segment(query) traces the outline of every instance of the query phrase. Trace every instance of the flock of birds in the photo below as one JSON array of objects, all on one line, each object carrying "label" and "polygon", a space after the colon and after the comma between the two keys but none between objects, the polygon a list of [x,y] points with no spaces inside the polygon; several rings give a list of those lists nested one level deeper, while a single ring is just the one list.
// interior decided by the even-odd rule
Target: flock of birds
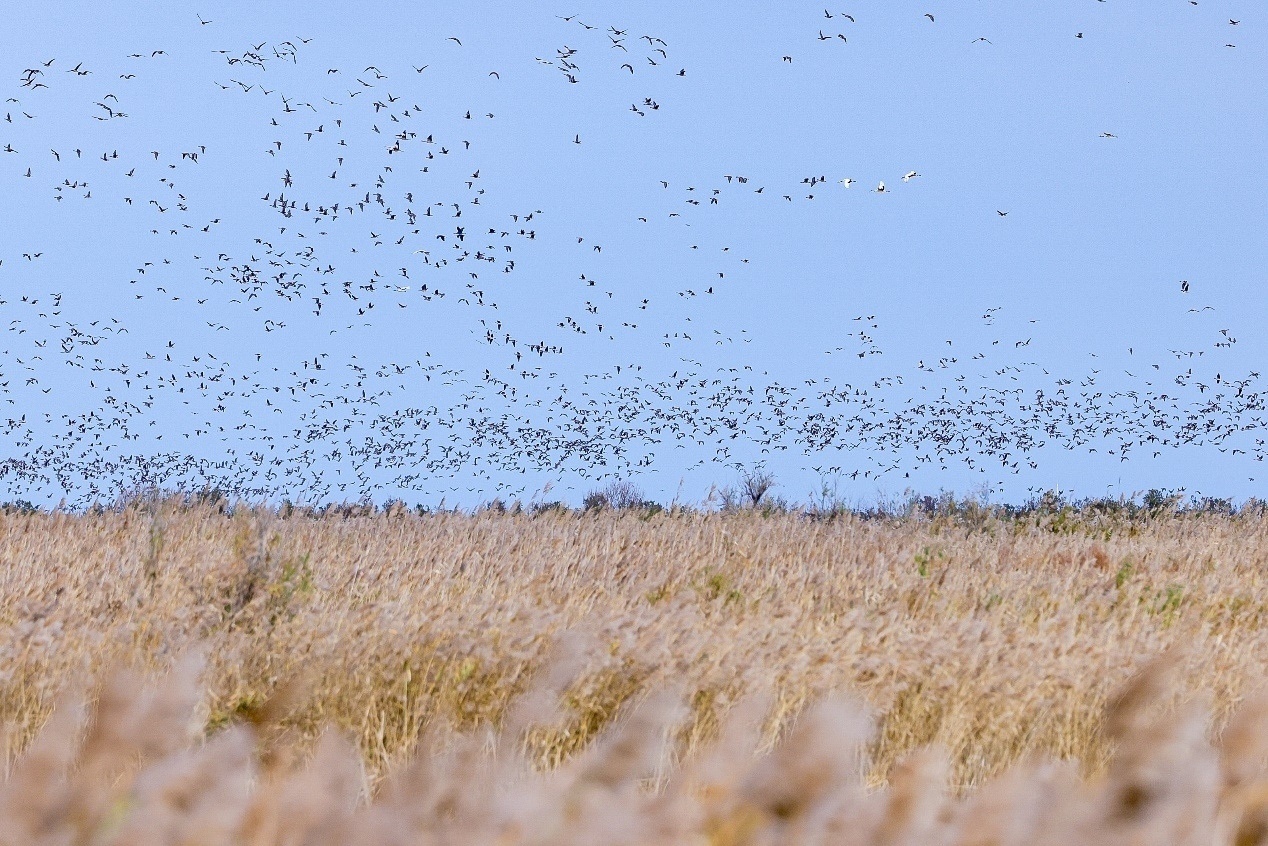
[{"label": "flock of birds", "polygon": [[[614,260],[598,239],[560,232],[549,209],[503,199],[480,154],[493,136],[511,131],[490,107],[438,108],[425,85],[432,64],[329,66],[310,61],[310,39],[296,37],[216,49],[219,70],[204,96],[243,110],[243,133],[274,175],[248,207],[220,207],[203,170],[235,167],[220,143],[178,142],[171,133],[144,144],[131,124],[156,120],[152,107],[131,92],[173,72],[173,44],[127,55],[117,67],[95,66],[74,56],[43,56],[10,79],[0,131],[0,175],[7,194],[79,219],[103,219],[148,237],[148,250],[118,279],[103,268],[91,285],[37,291],[30,279],[65,246],[49,239],[0,256],[0,432],[0,482],[13,497],[62,497],[81,505],[147,486],[192,489],[208,486],[245,499],[348,500],[386,491],[508,496],[542,476],[599,482],[649,471],[668,461],[684,467],[733,467],[791,456],[822,475],[870,481],[959,464],[985,475],[1035,470],[1045,449],[1099,451],[1120,461],[1198,445],[1258,462],[1268,453],[1264,387],[1256,370],[1238,373],[1231,329],[1124,374],[1054,374],[1025,356],[1034,334],[1002,337],[967,355],[949,339],[942,353],[896,375],[860,378],[850,366],[883,353],[877,316],[857,315],[829,355],[834,373],[782,381],[741,353],[754,337],[748,329],[725,329],[710,302],[736,280],[761,273],[739,247],[705,247],[709,269],[665,297],[610,282]],[[694,79],[665,38],[566,14],[555,53],[534,58],[567,86],[584,86],[591,73],[618,73],[665,91]],[[655,186],[663,200],[629,224],[688,226],[711,207],[735,202],[804,203],[830,192],[859,191],[854,176],[820,172],[792,181],[731,172],[692,186],[666,179]],[[535,286],[544,254],[576,263],[579,275],[550,289],[551,322],[525,317],[516,304]],[[815,41],[848,45],[863,16],[824,9]],[[41,114],[68,112],[87,128],[82,141],[41,134]],[[876,195],[916,189],[922,174],[911,168],[863,185]],[[429,349],[425,330],[461,332],[467,352],[447,358]],[[641,121],[670,106],[651,94],[612,108]],[[377,341],[403,332],[414,354],[387,358]],[[480,83],[491,86],[528,66],[482,70]],[[633,360],[600,367],[604,345]],[[199,15],[190,28],[211,33],[217,22]],[[994,307],[981,316],[986,327],[1003,318]],[[560,143],[588,143],[570,127]],[[1177,279],[1177,297],[1190,294],[1190,283]],[[461,32],[444,49],[464,50]]]}]

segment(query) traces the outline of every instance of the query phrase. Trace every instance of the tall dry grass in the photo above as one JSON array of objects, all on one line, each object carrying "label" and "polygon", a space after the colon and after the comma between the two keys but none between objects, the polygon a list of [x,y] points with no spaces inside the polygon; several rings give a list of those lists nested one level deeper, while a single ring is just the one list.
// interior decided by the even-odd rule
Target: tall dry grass
[{"label": "tall dry grass", "polygon": [[[1264,519],[1194,515],[1146,520],[809,521],[796,516],[591,514],[382,516],[323,520],[157,504],[113,514],[0,515],[0,716],[10,725],[0,827],[11,842],[714,842],[1253,842],[1268,825],[1262,774],[1268,705],[1238,706],[1264,678]],[[206,657],[147,693],[123,665],[154,671],[197,649]],[[74,683],[104,678],[96,696],[77,697]],[[1139,675],[1149,657],[1166,653],[1165,665]]]},{"label": "tall dry grass", "polygon": [[1178,662],[1172,652],[1148,664],[1110,703],[1104,721],[1105,736],[1118,746],[1103,775],[1086,781],[1067,763],[1030,758],[961,798],[948,788],[946,750],[926,745],[895,762],[883,787],[868,791],[864,777],[875,726],[866,706],[839,694],[804,708],[772,750],[759,754],[771,699],[748,695],[727,711],[714,738],[676,760],[675,737],[688,712],[680,695],[653,694],[629,708],[583,750],[558,766],[543,770],[528,754],[532,732],[560,722],[559,695],[582,665],[576,652],[556,658],[512,705],[498,729],[446,737],[425,730],[411,761],[399,763],[371,790],[357,748],[337,729],[323,732],[307,760],[300,760],[280,724],[291,701],[268,705],[248,719],[204,736],[197,681],[200,656],[182,660],[167,678],[146,686],[128,670],[107,674],[89,708],[80,698],[66,696],[0,785],[0,844],[100,844],[213,846],[457,844],[714,844],[833,844],[939,846],[1002,844],[1256,844],[1268,840],[1268,698],[1258,697],[1235,713],[1216,746],[1207,741],[1205,709],[1191,705],[1176,712],[1165,708]]}]

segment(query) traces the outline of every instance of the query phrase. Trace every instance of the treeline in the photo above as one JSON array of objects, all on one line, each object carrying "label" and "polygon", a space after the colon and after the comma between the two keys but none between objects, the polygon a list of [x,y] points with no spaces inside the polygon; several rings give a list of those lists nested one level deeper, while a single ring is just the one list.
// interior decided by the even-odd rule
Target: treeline
[{"label": "treeline", "polygon": [[[944,492],[934,495],[911,492],[866,504],[849,502],[828,485],[806,500],[797,502],[773,492],[779,486],[773,474],[760,470],[741,473],[734,483],[714,487],[700,504],[656,502],[631,480],[617,480],[587,493],[578,506],[559,500],[492,499],[472,508],[440,505],[408,504],[400,499],[388,499],[379,504],[367,499],[302,506],[285,499],[278,503],[249,503],[213,486],[189,493],[154,487],[125,492],[108,504],[98,503],[80,511],[87,514],[152,509],[161,505],[171,510],[212,508],[229,516],[240,509],[268,511],[278,518],[337,519],[380,516],[397,517],[442,514],[502,514],[534,516],[602,512],[626,512],[644,517],[709,513],[800,514],[809,519],[824,520],[849,516],[861,520],[937,519],[976,523],[986,520],[1021,521],[1032,519],[1061,522],[1104,519],[1132,521],[1184,515],[1261,516],[1268,511],[1268,502],[1253,497],[1239,503],[1230,498],[1188,495],[1183,489],[1154,489],[1130,495],[1075,498],[1059,490],[1046,490],[1019,504],[993,503],[985,495]],[[66,506],[45,507],[20,498],[0,504],[0,514],[66,513]]]}]

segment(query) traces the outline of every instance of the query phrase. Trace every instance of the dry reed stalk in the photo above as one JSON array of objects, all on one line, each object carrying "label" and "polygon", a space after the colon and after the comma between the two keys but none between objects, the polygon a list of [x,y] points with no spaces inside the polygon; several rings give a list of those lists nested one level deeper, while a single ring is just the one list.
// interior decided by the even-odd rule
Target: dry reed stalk
[{"label": "dry reed stalk", "polygon": [[[433,738],[374,791],[367,790],[360,753],[339,731],[325,731],[306,762],[292,755],[284,765],[259,742],[259,728],[246,720],[199,739],[187,730],[198,717],[198,657],[183,660],[161,681],[140,686],[134,672],[112,670],[86,706],[76,695],[64,698],[0,787],[0,843],[119,846],[299,846],[445,844],[616,846],[623,844],[754,846],[831,844],[949,846],[1063,843],[1240,846],[1265,842],[1268,787],[1262,756],[1268,736],[1262,701],[1253,700],[1235,714],[1217,747],[1205,738],[1210,714],[1194,702],[1168,714],[1173,692],[1167,681],[1181,661],[1174,652],[1148,664],[1108,707],[1104,723],[1118,745],[1105,773],[1082,783],[1072,767],[1050,762],[1026,762],[963,798],[948,793],[946,752],[933,745],[916,750],[895,765],[885,786],[868,792],[861,777],[874,721],[859,703],[835,696],[806,708],[774,748],[762,753],[762,722],[774,699],[744,699],[725,717],[717,739],[652,780],[684,715],[681,694],[659,694],[633,707],[562,768],[535,770],[514,733]],[[564,647],[511,708],[527,731],[533,710],[578,669],[577,656]],[[267,754],[275,761],[267,770],[259,761]]]},{"label": "dry reed stalk", "polygon": [[[9,803],[33,783],[48,816],[74,796],[81,829],[117,813],[117,791],[132,791],[139,758],[166,760],[189,726],[151,736],[147,727],[171,724],[197,691],[133,702],[134,682],[107,673],[93,712],[114,717],[84,726],[84,747],[68,753],[69,727],[43,756],[74,755],[75,767],[47,764],[44,777],[17,774],[40,763],[26,756],[63,690],[89,668],[127,665],[154,672],[198,643],[206,644],[203,703],[209,732],[243,722],[253,725],[258,785],[248,806],[263,831],[276,819],[293,760],[308,760],[327,726],[347,733],[372,793],[425,742],[452,775],[487,748],[523,745],[524,758],[501,756],[482,783],[505,786],[526,771],[564,773],[632,706],[678,684],[686,711],[672,730],[672,769],[653,768],[659,804],[638,807],[667,832],[695,813],[694,832],[733,825],[744,756],[782,746],[813,704],[848,689],[878,717],[862,782],[873,792],[829,791],[794,826],[812,838],[859,814],[887,820],[886,777],[905,756],[934,743],[949,756],[946,796],[978,795],[1019,761],[1079,760],[1081,777],[1140,790],[1158,809],[1204,825],[1211,808],[1205,780],[1220,772],[1220,826],[1250,832],[1265,813],[1261,782],[1265,747],[1259,717],[1230,715],[1268,670],[1268,523],[1260,518],[1205,516],[1127,522],[1096,518],[1073,524],[987,520],[973,526],[942,520],[808,522],[794,515],[552,515],[296,518],[170,505],[93,516],[0,514],[0,719],[11,726]],[[1103,713],[1117,690],[1142,669],[1142,656],[1162,653],[1183,641],[1163,703]],[[520,699],[552,657],[559,634],[589,621],[588,644],[530,701]],[[713,745],[739,703],[765,693],[771,697],[745,743],[720,753]],[[1203,720],[1155,714],[1204,691],[1209,694],[1222,758],[1213,764],[1202,747]],[[1038,810],[998,824],[1003,839],[1056,819]],[[1064,796],[1064,775],[1045,788],[1013,781],[1016,796]],[[1154,775],[1181,758],[1198,762],[1187,782]],[[1136,802],[1130,793],[1098,793],[1105,810]],[[468,794],[434,788],[435,802],[452,804]],[[287,680],[307,676],[304,694],[284,694]],[[1155,752],[1134,748],[1127,737],[1149,737]],[[114,773],[111,791],[96,786],[98,773]],[[562,788],[552,782],[539,799],[548,805]]]}]

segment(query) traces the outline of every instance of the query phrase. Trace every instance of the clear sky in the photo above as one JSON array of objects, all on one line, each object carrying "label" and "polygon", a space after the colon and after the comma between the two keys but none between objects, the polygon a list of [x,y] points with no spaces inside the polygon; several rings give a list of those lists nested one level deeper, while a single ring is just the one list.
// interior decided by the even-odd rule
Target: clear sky
[{"label": "clear sky", "polygon": [[766,468],[794,501],[831,487],[846,502],[947,490],[1015,501],[1052,487],[1083,497],[1164,487],[1237,498],[1264,494],[1265,253],[1267,21],[1262,4],[1208,0],[1081,0],[1065,3],[610,4],[576,3],[27,3],[9,11],[0,41],[0,179],[8,212],[0,237],[0,481],[5,499],[103,501],[138,483],[187,488],[212,483],[251,497],[473,504],[498,496],[572,501],[615,478],[632,479],[652,498],[696,503],[746,469]]}]

